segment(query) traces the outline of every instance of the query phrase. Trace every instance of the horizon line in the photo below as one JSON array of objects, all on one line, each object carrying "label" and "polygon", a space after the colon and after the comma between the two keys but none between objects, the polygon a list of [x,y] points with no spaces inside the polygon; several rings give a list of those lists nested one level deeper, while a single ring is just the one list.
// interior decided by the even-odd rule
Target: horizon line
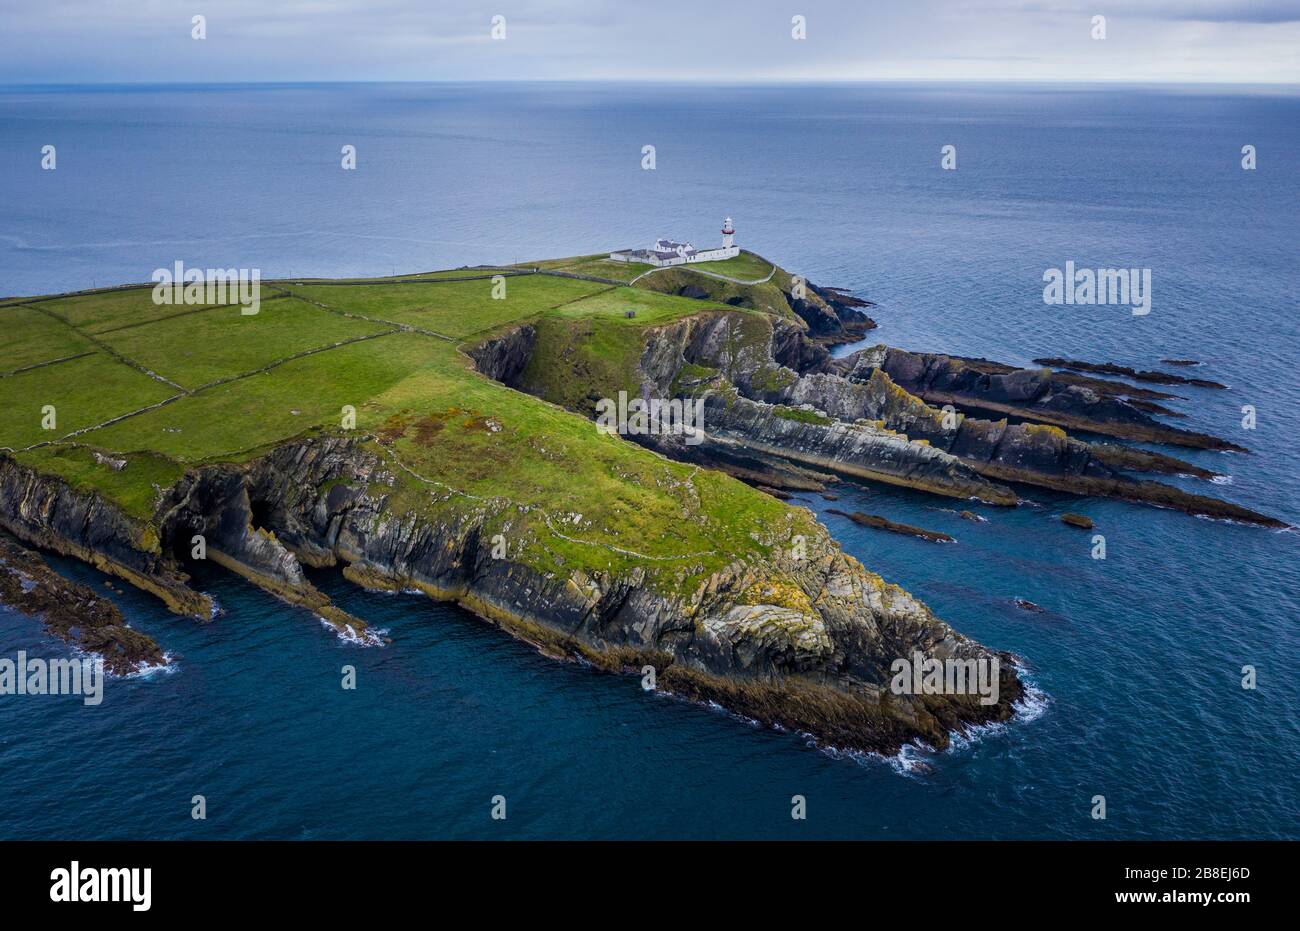
[{"label": "horizon line", "polygon": [[833,78],[786,78],[769,80],[723,81],[707,78],[657,78],[651,77],[593,78],[546,77],[542,78],[439,78],[279,79],[240,81],[95,80],[0,82],[0,88],[109,87],[200,87],[392,84],[502,84],[640,84],[705,85],[713,87],[837,86],[922,84],[963,85],[1043,85],[1165,87],[1171,86],[1300,88],[1300,80],[1286,81],[1214,79],[1164,79],[1138,80],[1122,78],[1038,78],[1016,77],[987,78],[921,77]]}]

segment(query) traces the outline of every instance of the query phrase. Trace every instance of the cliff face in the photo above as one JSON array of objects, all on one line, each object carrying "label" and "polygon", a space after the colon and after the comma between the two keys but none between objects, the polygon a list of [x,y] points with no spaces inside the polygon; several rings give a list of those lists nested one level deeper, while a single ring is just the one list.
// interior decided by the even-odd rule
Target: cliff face
[{"label": "cliff face", "polygon": [[510,387],[518,387],[518,381],[534,349],[536,341],[536,329],[530,325],[523,325],[511,329],[499,336],[490,338],[471,348],[470,354],[479,372]]},{"label": "cliff face", "polygon": [[156,532],[130,519],[99,496],[77,493],[60,480],[40,474],[0,455],[0,527],[27,543],[80,559],[160,597],[173,611],[207,618],[213,608],[208,598],[188,588],[188,576],[162,552]]},{"label": "cliff face", "polygon": [[[671,396],[686,393],[705,398],[707,439],[695,450],[671,439],[643,439],[646,444],[679,458],[723,466],[749,456],[772,463],[779,459],[832,474],[902,485],[953,497],[970,497],[996,504],[1016,504],[1016,495],[1003,482],[1016,482],[1077,494],[1122,498],[1207,516],[1280,528],[1284,523],[1246,508],[1158,482],[1130,478],[1120,470],[1175,472],[1211,477],[1213,473],[1159,454],[1083,442],[1050,423],[1012,423],[967,416],[956,408],[969,405],[956,395],[953,410],[945,412],[897,384],[889,373],[891,366],[909,383],[929,382],[926,365],[948,370],[944,361],[878,346],[836,361],[819,355],[805,335],[787,322],[711,313],[650,331],[641,360],[643,395]],[[970,378],[989,385],[987,392],[1009,403],[1017,398],[1040,419],[1052,419],[1042,411],[1070,408],[1141,426],[1152,419],[1121,400],[1076,384],[1054,385],[1051,373],[1006,369],[996,377],[971,371]],[[1094,422],[1077,412],[1075,420]],[[1183,438],[1200,434],[1176,431]]]},{"label": "cliff face", "polygon": [[[726,314],[700,316],[657,329],[650,334],[640,361],[644,394],[666,396],[686,392],[703,398],[706,436],[699,449],[690,450],[680,438],[645,438],[646,443],[680,458],[706,459],[711,452],[724,461],[745,454],[770,462],[782,460],[840,476],[873,480],[957,498],[975,498],[992,504],[1015,505],[1017,498],[1010,488],[991,482],[942,449],[910,441],[865,407],[842,415],[802,385],[840,386],[851,394],[857,387],[833,375],[801,376],[774,361],[775,348],[802,357],[810,344],[783,322]],[[693,379],[683,372],[697,372]]]},{"label": "cliff face", "polygon": [[[485,525],[528,510],[507,500],[444,496],[434,518],[394,503],[406,477],[380,440],[323,436],[288,443],[245,465],[214,465],[193,469],[164,496],[155,518],[156,538],[102,501],[6,461],[0,462],[0,490],[8,527],[26,540],[86,559],[160,596],[176,611],[208,615],[209,601],[186,586],[182,567],[198,534],[206,541],[206,556],[292,603],[308,607],[348,637],[373,639],[362,622],[335,609],[304,577],[303,566],[342,565],[348,579],[370,587],[419,591],[457,602],[552,655],[579,658],[609,670],[656,668],[659,687],[690,698],[713,701],[757,720],[807,732],[843,748],[890,752],[915,739],[942,748],[952,730],[1009,717],[1023,690],[1010,660],[960,636],[904,591],[886,583],[841,551],[821,526],[792,512],[752,549],[688,589],[650,583],[644,567],[606,572],[540,566],[525,556],[498,557]],[[918,653],[937,660],[1001,660],[998,701],[984,706],[975,694],[896,695],[888,690],[893,661]]]},{"label": "cliff face", "polygon": [[324,438],[282,447],[246,469],[244,480],[253,507],[284,548],[317,565],[341,562],[349,579],[374,587],[422,591],[437,598],[454,600],[551,653],[581,657],[608,669],[656,667],[661,685],[690,697],[714,699],[738,713],[808,731],[838,745],[886,752],[913,738],[944,746],[948,731],[977,721],[1005,719],[1022,690],[1008,661],[1003,664],[1000,702],[987,708],[968,695],[896,696],[885,691],[891,662],[916,650],[933,657],[990,658],[991,652],[963,638],[899,588],[887,584],[840,550],[822,529],[796,542],[787,537],[789,528],[774,528],[767,556],[745,555],[689,591],[662,591],[646,585],[642,568],[620,573],[543,572],[523,559],[496,557],[485,523],[518,506],[505,501],[465,502],[431,521],[390,506],[390,491],[401,479],[376,443]]},{"label": "cliff face", "polygon": [[[246,467],[220,464],[188,472],[169,492],[158,512],[164,547],[181,558],[193,553],[194,540],[201,536],[206,557],[290,602],[306,607],[347,637],[364,640],[371,639],[364,622],[339,610],[305,578],[299,556],[289,550],[277,539],[274,530],[277,522],[255,512],[249,496]],[[328,564],[329,560],[308,551],[301,556],[309,565]]]}]

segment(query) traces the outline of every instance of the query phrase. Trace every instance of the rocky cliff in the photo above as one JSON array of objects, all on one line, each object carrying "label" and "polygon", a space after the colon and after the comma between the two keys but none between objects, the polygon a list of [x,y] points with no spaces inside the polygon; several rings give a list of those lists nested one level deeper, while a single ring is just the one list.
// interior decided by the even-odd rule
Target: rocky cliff
[{"label": "rocky cliff", "polygon": [[1022,688],[1006,662],[999,704],[987,708],[965,695],[896,696],[885,690],[890,662],[914,649],[935,657],[988,657],[993,654],[957,634],[899,588],[887,584],[843,553],[818,524],[801,540],[787,539],[788,528],[774,527],[767,556],[739,554],[737,560],[687,592],[648,586],[644,568],[621,573],[543,572],[519,558],[495,558],[487,524],[519,506],[501,500],[458,502],[433,521],[390,507],[390,490],[402,480],[378,444],[328,438],[279,448],[244,473],[250,501],[263,503],[262,518],[286,548],[314,564],[343,563],[347,577],[368,586],[422,591],[436,598],[454,600],[551,653],[578,657],[610,669],[656,667],[660,684],[687,697],[715,700],[740,714],[810,732],[837,746],[888,751],[913,738],[944,746],[948,732],[982,720],[1004,720]]},{"label": "rocky cliff", "polygon": [[211,600],[188,587],[188,576],[162,549],[154,527],[128,518],[102,497],[74,491],[63,480],[38,473],[15,462],[10,456],[0,454],[0,527],[26,543],[77,558],[160,597],[175,612],[208,618],[212,609]]},{"label": "rocky cliff", "polygon": [[1241,446],[1210,435],[1171,427],[1159,422],[1127,398],[1116,395],[1124,387],[1115,383],[1099,388],[1099,379],[1067,378],[1049,369],[1020,369],[991,362],[930,353],[915,353],[878,345],[837,361],[836,370],[850,379],[863,380],[876,370],[886,373],[895,384],[933,405],[949,404],[1034,420],[1068,429],[1077,429],[1119,438],[1217,450],[1245,451]]},{"label": "rocky cliff", "polygon": [[[809,733],[832,746],[890,753],[911,740],[944,747],[952,731],[1009,717],[1023,690],[1010,660],[960,636],[904,591],[879,579],[842,551],[807,513],[789,510],[787,523],[690,589],[655,582],[644,567],[608,573],[539,566],[527,557],[497,558],[485,527],[522,519],[527,508],[504,499],[472,500],[447,492],[431,518],[394,503],[406,477],[381,440],[323,435],[286,444],[245,465],[214,465],[193,469],[162,498],[151,537],[96,496],[81,494],[5,460],[0,475],[7,526],[24,539],[82,557],[164,598],[175,611],[207,614],[208,600],[186,586],[185,563],[199,534],[213,559],[286,600],[305,606],[352,638],[371,638],[363,623],[336,610],[304,577],[303,566],[341,566],[349,580],[371,587],[413,591],[456,602],[555,656],[577,658],[608,670],[655,668],[659,687],[692,699],[714,701],[741,715]],[[998,702],[984,706],[974,694],[898,695],[888,690],[891,663],[919,652],[933,659],[1001,659]]]},{"label": "rocky cliff", "polygon": [[[1211,478],[1214,473],[1160,454],[1080,441],[1055,425],[988,420],[966,415],[955,404],[941,410],[897,384],[888,372],[891,365],[909,382],[926,381],[915,369],[942,368],[939,360],[878,346],[835,361],[808,350],[809,340],[784,321],[708,313],[651,331],[641,361],[644,396],[690,394],[706,398],[707,441],[694,451],[673,440],[654,438],[644,441],[669,454],[698,461],[713,449],[720,465],[746,454],[770,461],[777,458],[837,475],[887,482],[954,497],[970,497],[997,504],[1015,504],[1016,496],[1003,482],[1021,483],[1077,494],[1122,498],[1201,515],[1279,528],[1286,524],[1247,508],[1158,482],[1131,478],[1121,470],[1167,472]],[[1111,422],[1147,423],[1151,418],[1114,397],[1103,397],[1079,385],[1042,390],[1050,374],[1015,370],[999,376],[977,375],[995,385],[999,397],[1023,396],[1039,405],[1084,405],[1094,418],[1107,411]],[[801,372],[780,360],[806,365]],[[1183,438],[1203,435],[1175,430]],[[1210,437],[1220,448],[1233,445]]]}]

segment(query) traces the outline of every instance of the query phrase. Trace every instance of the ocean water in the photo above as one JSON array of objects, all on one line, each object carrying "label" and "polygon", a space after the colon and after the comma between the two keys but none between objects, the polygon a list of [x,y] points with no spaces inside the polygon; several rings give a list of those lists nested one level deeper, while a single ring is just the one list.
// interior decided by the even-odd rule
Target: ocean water
[{"label": "ocean water", "polygon": [[[1228,384],[1230,391],[1178,390],[1187,426],[1224,435],[1252,449],[1251,455],[1169,451],[1231,475],[1231,484],[1183,483],[1300,524],[1298,244],[1300,240],[1300,97],[1294,89],[948,86],[693,88],[582,85],[10,88],[0,91],[0,294],[39,293],[144,279],[159,265],[258,266],[266,276],[383,274],[602,251],[669,235],[712,243],[723,215],[735,217],[738,242],[810,277],[877,301],[874,342],[1023,362],[1047,353],[1154,368],[1166,356],[1203,360],[1192,373]],[[176,658],[169,672],[110,682],[98,709],[71,698],[0,699],[0,837],[169,838],[1300,838],[1299,537],[1107,500],[1079,500],[1028,488],[1020,509],[978,508],[988,523],[962,521],[941,498],[846,483],[836,504],[952,533],[959,542],[943,547],[822,517],[848,552],[920,597],[960,631],[1021,656],[1041,697],[1023,717],[943,752],[892,760],[842,757],[710,709],[643,692],[638,681],[550,661],[461,610],[413,596],[368,594],[325,572],[316,579],[346,609],[389,631],[391,645],[369,649],[342,642],[313,618],[215,569],[197,580],[224,608],[210,625],[173,617],[137,591],[111,593],[134,623]],[[1152,268],[1153,312],[1142,318],[1121,307],[1044,305],[1042,272],[1066,263]],[[0,656],[65,653],[35,622],[0,607]],[[1058,523],[1062,509],[1088,512],[1107,538],[1107,560],[1090,559],[1091,535]],[[102,574],[58,559],[67,572],[102,589]],[[342,145],[357,146],[358,171],[339,170]],[[358,689],[339,689],[341,665],[357,667]],[[957,146],[958,170],[938,168],[944,144]],[[793,794],[807,797],[808,820],[790,820]],[[57,146],[57,171],[39,169],[44,144]],[[207,821],[190,819],[192,796],[207,797]],[[656,171],[640,170],[642,145],[656,146]],[[1258,170],[1240,169],[1245,144],[1257,146]],[[494,795],[507,797],[507,820],[488,817]],[[1243,665],[1257,667],[1258,689],[1240,688]],[[1257,408],[1258,429],[1240,428],[1245,404]],[[1106,796],[1107,819],[1090,817],[1093,796]],[[1043,606],[1041,615],[1014,607],[1016,596]],[[798,502],[822,512],[829,503],[805,494]]]}]

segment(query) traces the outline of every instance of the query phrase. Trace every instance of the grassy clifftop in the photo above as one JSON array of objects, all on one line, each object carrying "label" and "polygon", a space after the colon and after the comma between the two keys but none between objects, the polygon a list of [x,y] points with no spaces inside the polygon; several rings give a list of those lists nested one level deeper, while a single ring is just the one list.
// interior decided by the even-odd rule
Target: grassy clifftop
[{"label": "grassy clifftop", "polygon": [[[639,669],[651,662],[669,690],[847,747],[892,752],[911,739],[942,748],[952,730],[1009,716],[1022,687],[1008,666],[997,705],[986,706],[970,695],[896,695],[885,690],[885,670],[899,656],[992,658],[988,650],[962,637],[908,595],[845,555],[813,516],[713,469],[672,459],[602,430],[583,414],[593,398],[635,389],[647,369],[666,381],[709,372],[675,364],[690,330],[723,324],[711,342],[720,376],[739,376],[746,359],[766,360],[779,314],[610,282],[520,271],[466,271],[372,281],[283,281],[262,283],[260,311],[245,315],[238,306],[154,305],[147,287],[0,304],[0,318],[18,338],[0,348],[0,526],[29,543],[81,558],[160,597],[177,613],[207,617],[213,606],[184,572],[195,534],[205,540],[207,558],[314,614],[346,638],[374,643],[380,637],[314,587],[303,567],[339,566],[358,585],[424,592],[458,602],[554,655],[581,656],[606,669]],[[514,377],[543,380],[546,401],[480,374],[474,360],[509,360]],[[780,425],[815,428],[777,416]]]},{"label": "grassy clifftop", "polygon": [[657,267],[646,264],[613,262],[605,255],[593,255],[526,263],[518,267],[536,267],[551,271],[602,277],[635,285],[639,289],[718,303],[736,308],[749,309],[793,319],[795,315],[786,296],[791,287],[791,274],[753,252],[743,251],[731,259],[692,265]]},{"label": "grassy clifftop", "polygon": [[[640,564],[676,587],[737,559],[763,555],[776,531],[788,540],[792,523],[816,533],[812,519],[722,475],[672,462],[595,429],[591,422],[477,374],[462,350],[496,329],[529,320],[548,338],[590,355],[591,385],[572,384],[573,391],[632,385],[644,329],[706,310],[732,308],[649,291],[561,277],[520,275],[494,281],[489,271],[412,279],[338,283],[316,281],[263,283],[260,312],[245,316],[234,306],[156,305],[148,288],[32,300],[0,307],[0,318],[17,338],[0,350],[0,445],[15,461],[107,499],[139,523],[148,540],[158,502],[187,469],[217,463],[244,463],[295,437],[335,432],[369,439],[392,464],[399,483],[390,493],[414,514],[479,500],[524,506],[527,518],[515,518],[514,534],[526,539],[536,566],[617,570]],[[347,410],[355,410],[355,425],[345,429]]]}]

